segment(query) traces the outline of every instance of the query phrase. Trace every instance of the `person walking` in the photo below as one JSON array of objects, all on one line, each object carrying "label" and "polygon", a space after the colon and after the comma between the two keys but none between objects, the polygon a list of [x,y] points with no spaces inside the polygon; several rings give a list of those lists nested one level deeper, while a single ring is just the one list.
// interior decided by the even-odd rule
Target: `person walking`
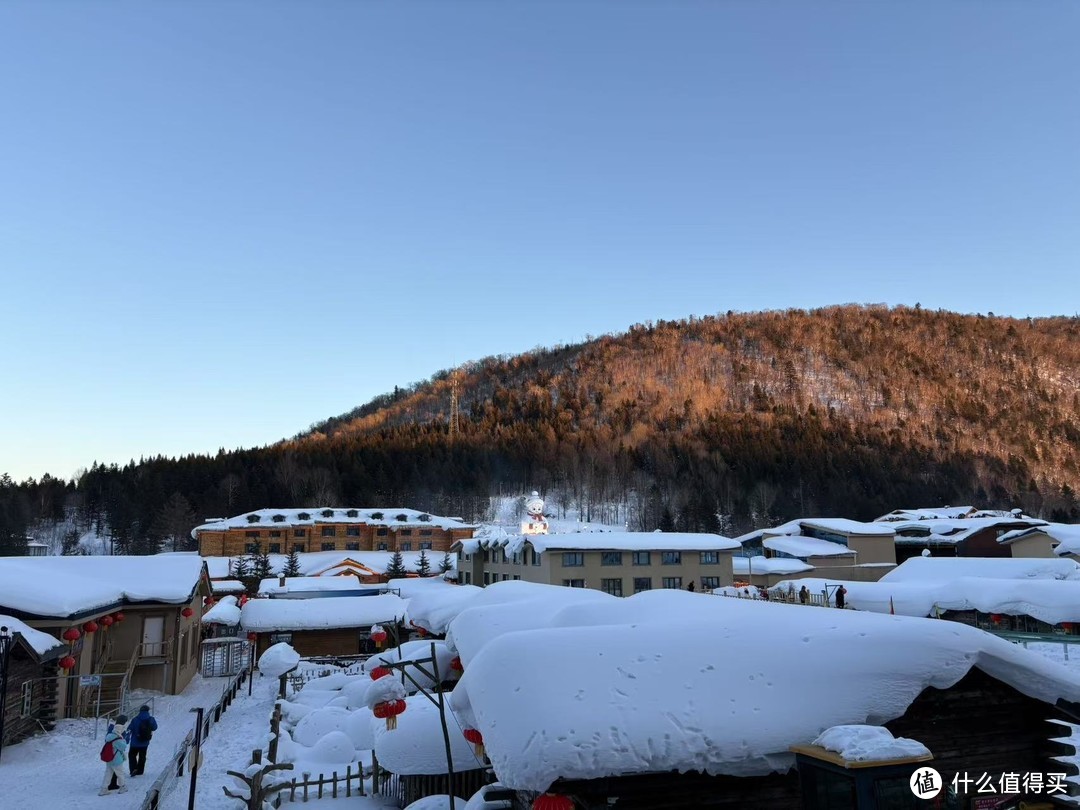
[{"label": "person walking", "polygon": [[842,585],[837,589],[835,596],[836,596],[836,607],[840,609],[845,609],[847,589]]},{"label": "person walking", "polygon": [[798,592],[799,600],[804,605],[808,603],[810,594],[806,586],[804,584]]},{"label": "person walking", "polygon": [[105,771],[101,787],[98,795],[103,796],[108,795],[111,782],[114,778],[118,787],[117,793],[127,793],[127,788],[124,775],[124,764],[126,760],[127,743],[125,742],[124,735],[127,729],[127,715],[118,715],[114,724],[110,726],[106,734],[100,756],[101,760],[105,763]]},{"label": "person walking", "polygon": [[153,733],[159,728],[156,719],[150,715],[149,705],[142,705],[136,717],[131,720],[129,727],[129,739],[130,755],[129,762],[131,777],[144,775],[147,751]]}]

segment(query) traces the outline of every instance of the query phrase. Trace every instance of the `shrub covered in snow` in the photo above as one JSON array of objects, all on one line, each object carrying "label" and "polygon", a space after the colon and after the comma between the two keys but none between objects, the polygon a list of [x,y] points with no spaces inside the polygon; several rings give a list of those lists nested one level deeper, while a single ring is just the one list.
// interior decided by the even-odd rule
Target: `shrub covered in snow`
[{"label": "shrub covered in snow", "polygon": [[356,752],[350,737],[341,731],[333,731],[320,738],[311,749],[306,758],[316,762],[331,764],[347,764],[356,761]]},{"label": "shrub covered in snow", "polygon": [[314,746],[321,738],[334,731],[345,731],[351,714],[348,710],[338,707],[324,707],[310,712],[298,722],[293,733],[293,739],[300,744],[307,746]]},{"label": "shrub covered in snow", "polygon": [[289,644],[282,642],[269,647],[258,660],[258,669],[265,675],[272,677],[279,677],[296,668],[300,661],[300,655]]}]

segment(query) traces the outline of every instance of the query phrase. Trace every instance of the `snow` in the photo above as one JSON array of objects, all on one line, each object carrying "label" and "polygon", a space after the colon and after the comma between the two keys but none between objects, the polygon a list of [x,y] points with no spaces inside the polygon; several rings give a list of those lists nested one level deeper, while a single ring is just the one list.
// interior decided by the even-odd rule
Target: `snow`
[{"label": "snow", "polygon": [[190,601],[203,573],[203,562],[196,554],[166,554],[149,556],[99,556],[0,557],[0,606],[20,613],[45,617],[63,617],[131,602],[161,602],[171,604],[184,604]]},{"label": "snow", "polygon": [[[368,670],[385,662],[393,663],[430,658],[433,645],[440,677],[445,681],[451,674],[450,662],[457,654],[450,649],[445,640],[412,640],[388,651],[374,655],[367,663]],[[433,688],[436,684],[428,677],[415,668],[410,668],[410,676],[425,688]],[[423,663],[424,670],[431,672],[432,668],[430,663]],[[414,691],[416,687],[407,681],[408,691]]]},{"label": "snow", "polygon": [[[375,754],[380,764],[392,772],[401,775],[445,774],[447,770],[446,750],[438,709],[423,694],[406,698],[407,709],[397,717],[397,729],[387,731],[384,719],[371,718],[375,741]],[[463,727],[447,708],[446,715],[453,763],[455,772],[484,768],[486,763],[476,757],[473,747],[463,736]]]},{"label": "snow", "polygon": [[789,574],[800,573],[814,570],[814,566],[797,559],[779,558],[768,558],[761,556],[756,556],[749,558],[736,556],[732,558],[734,573],[743,575],[758,574]]},{"label": "snow", "polygon": [[333,731],[318,740],[313,747],[308,757],[312,761],[327,764],[338,764],[344,766],[356,761],[357,753],[349,736],[341,731]]},{"label": "snow", "polygon": [[215,595],[229,593],[242,593],[246,590],[246,586],[241,581],[233,579],[223,579],[211,581],[212,591]]},{"label": "snow", "polygon": [[[385,551],[316,551],[298,553],[300,574],[304,577],[333,576],[344,571],[352,571],[349,561],[378,574],[384,573],[392,560],[393,552]],[[204,557],[211,579],[223,579],[231,577],[237,557]],[[281,554],[268,554],[271,572],[280,575],[289,556]],[[421,555],[421,551],[401,552],[404,565],[411,571],[416,571]],[[426,555],[429,563],[433,568],[437,567],[443,556],[440,552],[427,551]],[[451,553],[450,558],[453,564],[456,560],[456,556]]]},{"label": "snow", "polygon": [[245,631],[289,631],[360,627],[382,622],[393,623],[405,616],[407,602],[390,593],[376,596],[340,597],[321,599],[261,599],[249,600],[241,610],[241,622]]},{"label": "snow", "polygon": [[5,628],[13,635],[18,632],[23,639],[38,656],[42,656],[56,650],[67,646],[64,642],[48,634],[27,625],[20,620],[7,615],[0,614],[0,628]]},{"label": "snow", "polygon": [[261,581],[258,591],[259,595],[278,595],[292,593],[313,593],[343,591],[374,590],[385,589],[384,585],[368,585],[361,583],[356,576],[307,576],[303,577],[286,577],[282,587],[280,578],[269,578]]},{"label": "snow", "polygon": [[1043,533],[1049,536],[1056,545],[1053,553],[1060,556],[1080,553],[1080,524],[1047,523],[1041,526],[1016,530],[1007,533],[998,538],[999,543],[1007,544],[1032,534]]},{"label": "snow", "polygon": [[505,548],[506,554],[515,554],[523,550],[527,541],[540,554],[550,550],[675,551],[731,551],[739,548],[741,544],[720,535],[704,533],[606,531],[600,532],[578,532],[562,534],[530,535],[515,535],[499,530],[495,532],[481,533],[470,540],[460,541],[465,553],[476,553],[482,548]]},{"label": "snow", "polygon": [[[430,527],[448,530],[476,528],[474,524],[468,524],[453,518],[438,516],[408,508],[345,508],[316,507],[312,508],[261,509],[235,516],[201,524],[192,530],[191,537],[196,538],[199,531],[222,531],[230,529],[254,529],[340,523],[351,524],[362,524],[381,527]],[[333,513],[328,516],[323,514],[327,509]],[[425,515],[429,519],[421,520],[420,515]],[[307,514],[307,518],[301,519],[300,514]],[[403,516],[405,520],[399,520],[397,516]],[[352,517],[348,512],[357,512]]]},{"label": "snow", "polygon": [[465,810],[510,810],[511,806],[510,802],[506,800],[500,800],[486,801],[486,792],[490,789],[501,789],[505,786],[497,782],[482,788],[473,795],[465,806]]},{"label": "snow", "polygon": [[920,742],[906,738],[895,738],[889,730],[881,726],[858,725],[840,725],[828,729],[811,743],[837,754],[846,762],[865,762],[930,756],[931,752]]},{"label": "snow", "polygon": [[899,509],[877,518],[874,522],[906,521],[936,519],[956,519],[968,516],[975,512],[974,507],[968,506],[958,507],[925,508],[911,509]]},{"label": "snow", "polygon": [[757,529],[735,538],[737,543],[757,542],[763,538],[791,535],[803,535],[808,528],[811,532],[817,530],[855,536],[891,537],[895,534],[892,526],[885,526],[880,523],[867,523],[841,518],[799,518],[772,528]]},{"label": "snow", "polygon": [[[444,794],[425,797],[414,802],[408,805],[404,810],[466,810],[468,806],[466,800],[458,797],[448,797]],[[452,807],[449,799],[452,798]]]},{"label": "snow", "polygon": [[[470,659],[450,702],[459,719],[481,730],[498,779],[514,789],[544,791],[558,778],[597,778],[607,775],[693,769],[713,774],[756,775],[785,770],[791,765],[790,745],[807,744],[831,726],[854,724],[879,725],[901,715],[925,687],[948,688],[975,666],[1028,695],[1048,703],[1080,699],[1080,678],[1065,668],[982,631],[957,623],[850,611],[812,610],[801,606],[734,599],[716,599],[674,590],[649,592],[601,605],[562,608],[543,623],[534,619],[519,630],[494,628],[486,634],[470,635]],[[453,622],[450,629],[464,654],[466,647],[458,624],[472,622],[479,609],[471,607]],[[792,666],[792,661],[825,661],[821,667]],[[717,658],[716,649],[739,650],[740,655]],[[674,616],[692,617],[692,621],[672,622]],[[845,687],[835,688],[840,673]]]},{"label": "snow", "polygon": [[1080,563],[1067,559],[1035,558],[926,557],[921,556],[908,559],[881,578],[881,582],[921,582],[954,580],[961,577],[976,577],[1028,579],[1071,579],[1080,580]]},{"label": "snow", "polygon": [[438,593],[456,589],[460,587],[453,583],[445,580],[442,575],[425,577],[417,577],[389,580],[384,587],[393,590],[397,590],[402,598],[410,599],[415,596],[424,595],[434,592]]},{"label": "snow", "polygon": [[203,624],[216,624],[228,626],[235,626],[240,623],[241,613],[237,597],[233,596],[226,596],[204,613],[201,619]]},{"label": "snow", "polygon": [[433,588],[412,595],[409,601],[409,615],[411,620],[438,635],[444,635],[451,620],[487,589],[471,585],[454,585],[447,588]]},{"label": "snow", "polygon": [[382,677],[372,682],[366,693],[365,698],[368,708],[373,709],[376,704],[406,699],[407,691],[400,679],[401,675],[391,674]]},{"label": "snow", "polygon": [[764,547],[778,553],[787,554],[796,559],[805,559],[809,557],[823,557],[854,556],[854,552],[844,545],[811,537],[799,535],[788,535],[780,537],[766,537],[763,541]]},{"label": "snow", "polygon": [[305,746],[314,746],[321,739],[332,732],[346,732],[353,713],[346,708],[326,706],[306,713],[297,723],[291,735],[294,741]]},{"label": "snow", "polygon": [[897,534],[896,542],[902,544],[922,544],[926,543],[945,544],[956,544],[966,540],[974,534],[983,530],[1004,527],[1014,529],[1019,526],[1025,529],[1046,525],[1046,521],[1030,518],[1020,518],[1013,516],[994,516],[939,520],[929,519],[892,523]]},{"label": "snow", "polygon": [[277,678],[296,668],[300,661],[300,655],[287,643],[282,642],[271,646],[259,657],[258,668],[261,673],[267,676]]}]

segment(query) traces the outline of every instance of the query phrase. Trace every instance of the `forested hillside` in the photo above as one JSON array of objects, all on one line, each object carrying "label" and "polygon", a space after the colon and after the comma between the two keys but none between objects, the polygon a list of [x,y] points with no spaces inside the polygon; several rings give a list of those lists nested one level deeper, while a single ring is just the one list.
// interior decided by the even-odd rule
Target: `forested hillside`
[{"label": "forested hillside", "polygon": [[[182,537],[178,527],[205,517],[276,505],[405,505],[473,519],[483,518],[490,494],[540,489],[580,508],[583,520],[628,518],[632,529],[672,528],[732,532],[800,515],[839,515],[867,520],[896,507],[966,503],[987,507],[1022,507],[1027,513],[1060,520],[1080,520],[1075,496],[1080,442],[1080,318],[1022,320],[897,308],[845,306],[820,310],[741,314],[641,325],[579,345],[481,361],[384,396],[269,448],[201,457],[147,460],[120,468],[94,466],[76,482],[0,483],[6,526],[59,510],[135,551],[156,547],[158,539]],[[448,429],[452,385],[460,398],[459,430],[453,438]]]}]

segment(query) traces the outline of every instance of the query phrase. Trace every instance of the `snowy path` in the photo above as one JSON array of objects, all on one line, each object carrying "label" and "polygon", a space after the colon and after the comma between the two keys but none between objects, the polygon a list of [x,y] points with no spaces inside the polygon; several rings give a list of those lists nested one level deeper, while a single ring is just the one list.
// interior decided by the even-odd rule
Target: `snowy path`
[{"label": "snowy path", "polygon": [[105,767],[98,757],[106,728],[99,723],[97,739],[93,737],[94,726],[91,720],[64,720],[54,731],[3,749],[0,759],[0,782],[3,786],[4,806],[24,810],[53,810],[62,803],[82,808],[109,808],[113,810],[138,810],[147,790],[177,746],[194,726],[193,707],[214,705],[221,695],[228,679],[206,679],[196,676],[181,695],[174,696],[137,692],[132,695],[135,701],[151,698],[159,727],[148,750],[145,776],[128,779],[129,792],[101,797],[97,795]]}]

